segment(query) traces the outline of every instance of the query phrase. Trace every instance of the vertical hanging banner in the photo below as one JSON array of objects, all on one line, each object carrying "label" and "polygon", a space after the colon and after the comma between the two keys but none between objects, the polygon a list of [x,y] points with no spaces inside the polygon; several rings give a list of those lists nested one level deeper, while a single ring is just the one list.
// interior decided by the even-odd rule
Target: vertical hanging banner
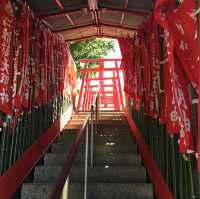
[{"label": "vertical hanging banner", "polygon": [[26,58],[25,64],[28,66],[24,67],[26,66],[23,67],[26,68],[25,75],[25,76],[22,100],[22,109],[26,111],[28,111],[30,108],[30,90],[31,84],[30,80],[31,72],[31,67],[30,53],[32,53],[31,48],[32,43],[31,43],[33,27],[33,23],[32,14],[28,7],[27,10],[27,29],[26,35],[27,33],[26,39],[27,37],[26,42],[28,44],[24,45],[26,46],[26,51],[24,51]]},{"label": "vertical hanging banner", "polygon": [[195,1],[193,0],[189,1],[185,0],[181,2],[181,3],[178,7],[178,8],[168,13],[167,21],[171,29],[171,34],[173,35],[175,52],[176,52],[178,57],[179,57],[181,64],[195,89],[198,91],[198,71],[200,63],[200,56],[198,53],[197,29],[196,22],[197,24],[197,19],[195,13]]},{"label": "vertical hanging banner", "polygon": [[134,73],[135,68],[134,63],[134,42],[132,38],[128,37],[129,38],[119,38],[118,40],[122,56],[122,66],[124,70],[124,77],[125,75],[124,84],[124,89],[126,94],[132,98],[134,97],[135,86]]},{"label": "vertical hanging banner", "polygon": [[141,39],[139,35],[137,35],[139,34],[135,35],[134,45],[135,53],[134,51],[135,57],[134,55],[135,59],[133,61],[134,63],[132,67],[136,68],[135,69],[134,74],[134,80],[135,90],[134,92],[135,106],[136,109],[138,112],[141,106],[141,96],[142,92],[141,91],[142,87],[141,72]]},{"label": "vertical hanging banner", "polygon": [[28,66],[30,63],[29,57],[30,43],[30,28],[32,16],[31,18],[31,12],[29,8],[26,4],[24,4],[20,15],[17,21],[16,30],[16,47],[16,51],[14,67],[15,74],[13,80],[14,80],[13,85],[14,83],[13,92],[13,105],[15,109],[15,113],[17,118],[18,118],[21,111],[22,111],[23,106],[23,104],[26,109],[29,103],[25,100],[29,101],[28,100],[28,93],[26,93],[29,86],[29,83],[27,78],[29,77],[28,70]]},{"label": "vertical hanging banner", "polygon": [[40,77],[40,67],[41,67],[40,63],[41,43],[42,31],[41,26],[38,20],[36,23],[36,36],[35,34],[36,40],[35,38],[36,45],[35,43],[36,49],[36,53],[35,57],[36,59],[34,75],[34,88],[35,86],[34,93],[34,104],[35,106],[40,105],[40,86],[41,82]]},{"label": "vertical hanging banner", "polygon": [[64,53],[63,57],[65,58],[62,58],[63,63],[62,63],[60,71],[60,80],[59,89],[61,93],[62,93],[65,87],[65,78],[67,74],[66,73],[67,68],[66,67],[66,62],[68,58],[67,55],[67,45],[66,47],[63,41],[61,46],[62,50],[60,50]]},{"label": "vertical hanging banner", "polygon": [[12,103],[11,99],[12,93],[11,87],[12,81],[12,72],[13,74],[12,66],[13,62],[12,58],[13,54],[12,55],[13,47],[13,22],[14,18],[13,15],[14,15],[11,3],[5,0],[1,2],[0,9],[0,111],[1,111],[9,115],[12,115]]},{"label": "vertical hanging banner", "polygon": [[150,64],[151,68],[151,81],[150,85],[151,89],[150,94],[150,103],[151,113],[152,117],[157,117],[159,113],[159,107],[158,102],[159,104],[160,86],[160,38],[158,25],[155,21],[152,15],[151,18],[149,20],[149,32],[147,33],[149,38],[148,37],[149,43],[149,53],[151,60]]},{"label": "vertical hanging banner", "polygon": [[[174,99],[174,104],[176,108],[174,111],[177,111],[180,132],[179,137],[179,146],[180,152],[185,153],[190,151],[194,151],[193,138],[192,126],[191,109],[191,102],[187,88],[188,81],[184,73],[182,65],[177,60],[175,49],[173,32],[172,27],[168,21],[169,14],[173,12],[178,12],[175,8],[175,0],[157,0],[155,9],[154,14],[156,20],[160,25],[160,26],[164,28],[166,34],[167,48],[167,67],[169,67],[169,76],[171,84],[172,90],[172,95],[165,97],[170,99],[168,101],[172,100],[172,96]],[[170,117],[169,120],[170,122]]]},{"label": "vertical hanging banner", "polygon": [[166,125],[167,132],[171,134],[178,134],[179,132],[179,125],[178,116],[178,112],[175,101],[175,97],[173,91],[173,87],[171,79],[170,67],[168,61],[164,66],[164,121]]},{"label": "vertical hanging banner", "polygon": [[191,100],[189,94],[189,82],[185,73],[177,56],[175,54],[174,61],[174,65],[175,64],[173,73],[174,77],[173,76],[175,87],[174,91],[177,93],[175,94],[178,98],[178,107],[179,115],[180,131],[179,146],[179,150],[181,153],[190,152],[194,152],[193,133],[192,116],[192,112],[191,108],[192,108]]},{"label": "vertical hanging banner", "polygon": [[43,103],[45,103],[47,100],[47,70],[48,58],[47,60],[48,54],[48,49],[47,45],[48,37],[49,33],[46,31],[42,31],[42,39],[40,45],[41,45],[40,50],[40,62],[39,60],[40,67],[40,93],[39,91],[40,104]]},{"label": "vertical hanging banner", "polygon": [[[200,94],[198,94],[198,144],[197,148],[198,154],[198,162],[197,160],[198,167],[198,171],[200,171],[200,156],[199,158],[200,154],[200,132],[199,134],[200,130]],[[197,11],[196,15],[197,17],[196,16],[197,20],[197,44],[198,48],[197,50],[199,57],[200,55],[200,1],[198,0]],[[200,78],[198,80],[198,88],[200,88]],[[198,73],[198,77],[200,77],[200,68],[199,67]]]},{"label": "vertical hanging banner", "polygon": [[141,40],[142,38],[141,47],[141,54],[143,55],[142,57],[143,75],[143,87],[144,91],[143,92],[144,105],[144,110],[147,115],[148,113],[149,117],[151,114],[149,115],[150,111],[150,106],[149,108],[150,102],[150,84],[151,74],[150,60],[148,51],[147,46],[147,39],[146,34],[142,33],[141,34]]},{"label": "vertical hanging banner", "polygon": [[143,86],[144,92],[143,90],[144,108],[145,112],[148,116],[153,118],[158,117],[159,113],[159,109],[160,86],[160,34],[159,30],[160,30],[158,25],[155,21],[153,16],[150,16],[147,21],[142,24],[141,27],[144,30],[139,32],[141,39],[141,63],[143,70]]}]

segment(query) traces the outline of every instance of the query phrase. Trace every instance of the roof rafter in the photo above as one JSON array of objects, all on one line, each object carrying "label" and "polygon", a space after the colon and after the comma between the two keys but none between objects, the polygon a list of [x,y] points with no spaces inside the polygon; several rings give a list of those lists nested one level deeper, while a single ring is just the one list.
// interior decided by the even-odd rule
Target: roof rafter
[{"label": "roof rafter", "polygon": [[86,24],[73,27],[69,28],[66,28],[58,30],[52,31],[58,33],[58,32],[62,32],[74,30],[82,28],[91,27],[101,27],[105,26],[109,27],[118,28],[130,31],[136,31],[140,30],[137,28],[133,28],[119,25],[113,24],[104,23],[100,23],[97,25],[93,23],[88,23],[90,24]]},{"label": "roof rafter", "polygon": [[101,10],[102,9],[110,11],[123,12],[133,15],[138,16],[148,16],[150,13],[150,11],[138,10],[133,10],[129,9],[119,8],[109,7],[103,6],[98,9]]},{"label": "roof rafter", "polygon": [[92,35],[83,37],[70,39],[68,40],[64,40],[67,42],[79,41],[87,39],[96,38],[102,38],[103,37],[115,39],[120,38],[117,36],[106,34],[102,34],[100,35],[94,34]]},{"label": "roof rafter", "polygon": [[[59,8],[63,11],[65,10],[65,8],[63,4],[60,0],[55,0],[55,1]],[[67,18],[71,25],[75,26],[76,25],[69,15],[70,14],[68,14],[63,15]],[[78,32],[82,35],[80,30],[77,29]]]},{"label": "roof rafter", "polygon": [[[122,25],[125,17],[125,13],[123,11],[122,13],[120,23],[120,25]],[[127,9],[128,5],[128,0],[124,0],[124,9]],[[120,32],[120,29],[118,27],[118,32]]]},{"label": "roof rafter", "polygon": [[64,10],[64,6],[60,0],[55,0],[56,4],[58,5],[61,10]]},{"label": "roof rafter", "polygon": [[[123,12],[137,16],[148,16],[149,14],[149,12],[145,11],[140,11],[125,9],[106,7],[101,7],[97,10],[101,11],[106,10],[110,11]],[[67,14],[71,14],[75,12],[79,12],[84,10],[85,9],[89,9],[88,7],[84,6],[85,7],[81,7],[77,9],[67,10],[63,10],[60,12],[44,15],[38,16],[38,18],[42,19],[46,19],[52,17],[61,16]]]},{"label": "roof rafter", "polygon": [[67,40],[65,40],[66,42],[79,41],[87,39],[93,38],[97,36],[98,35],[95,34],[91,35],[83,37],[75,38]]},{"label": "roof rafter", "polygon": [[63,10],[60,12],[53,13],[49,14],[43,15],[38,16],[39,19],[46,19],[51,17],[62,16],[66,15],[67,14],[71,14],[75,12],[79,12],[85,9],[88,9],[88,7],[84,6],[82,7],[81,7],[69,10]]}]

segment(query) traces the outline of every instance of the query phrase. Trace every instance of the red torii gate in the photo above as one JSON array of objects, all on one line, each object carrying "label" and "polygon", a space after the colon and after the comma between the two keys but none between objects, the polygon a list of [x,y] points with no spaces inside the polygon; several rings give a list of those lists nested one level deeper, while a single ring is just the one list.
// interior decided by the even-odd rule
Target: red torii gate
[{"label": "red torii gate", "polygon": [[[99,101],[100,109],[106,110],[117,110],[115,111],[122,110],[124,107],[122,88],[120,78],[120,71],[123,69],[120,67],[121,63],[121,59],[106,59],[101,58],[97,59],[81,59],[80,62],[85,63],[85,67],[80,71],[83,75],[83,77],[79,96],[78,103],[78,110],[89,111],[90,106],[98,89],[99,89]],[[97,63],[97,67],[95,68],[89,68],[87,67],[89,63]],[[105,63],[107,62],[113,63],[110,65],[112,66],[107,67]],[[109,72],[109,76],[107,73],[107,77],[105,72]],[[96,74],[95,76],[91,75],[95,73]]]}]

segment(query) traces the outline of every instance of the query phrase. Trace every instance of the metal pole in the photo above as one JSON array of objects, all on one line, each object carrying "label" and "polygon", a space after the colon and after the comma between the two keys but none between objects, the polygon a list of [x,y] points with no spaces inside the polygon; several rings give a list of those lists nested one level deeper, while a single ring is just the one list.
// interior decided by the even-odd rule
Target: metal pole
[{"label": "metal pole", "polygon": [[87,173],[88,169],[88,123],[87,121],[86,130],[86,138],[85,153],[85,169],[84,184],[84,199],[87,199],[87,175],[88,171]]},{"label": "metal pole", "polygon": [[91,143],[90,150],[90,154],[91,156],[90,159],[91,157],[90,162],[91,169],[93,166],[93,161],[94,147],[94,107],[92,104],[91,109],[91,138],[90,145]]},{"label": "metal pole", "polygon": [[97,135],[97,131],[99,130],[97,130],[98,126],[99,114],[98,116],[99,112],[98,113],[99,109],[99,104],[100,106],[99,102],[100,98],[99,97],[99,93],[96,99],[96,102],[95,107],[96,105],[95,109],[96,107],[95,114],[95,135]]}]

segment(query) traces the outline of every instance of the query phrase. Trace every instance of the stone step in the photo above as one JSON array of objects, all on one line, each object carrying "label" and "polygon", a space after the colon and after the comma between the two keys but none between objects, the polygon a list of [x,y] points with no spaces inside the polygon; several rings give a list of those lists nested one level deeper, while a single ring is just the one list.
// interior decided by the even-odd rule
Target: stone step
[{"label": "stone step", "polygon": [[101,119],[103,120],[99,120],[98,123],[99,125],[104,126],[110,125],[113,126],[117,126],[115,125],[122,127],[123,126],[127,126],[127,121],[119,119],[107,120]]},{"label": "stone step", "polygon": [[[101,182],[110,182],[114,183],[118,182],[122,183],[133,182],[146,182],[146,170],[142,167],[125,167],[121,166],[109,167],[105,167],[97,166],[92,168],[88,168],[88,182],[94,182],[92,183]],[[34,178],[34,182],[56,182],[57,179],[62,168],[61,166],[37,166],[35,169]],[[84,180],[84,167],[80,166],[74,166],[71,171],[69,179],[73,182],[83,182]]]},{"label": "stone step", "polygon": [[131,132],[129,129],[116,129],[112,128],[111,130],[111,128],[107,129],[103,128],[104,129],[99,129],[98,132],[100,134],[106,134],[104,135],[109,134],[110,134],[118,136],[118,135],[121,136],[126,135],[124,136],[131,135],[130,131]]},{"label": "stone step", "polygon": [[[135,142],[132,136],[129,135],[125,136],[102,135],[104,134],[96,136],[94,138],[94,144],[97,145],[105,145],[107,143],[114,143],[116,145],[131,145],[135,143]],[[68,138],[68,140],[66,137],[65,139],[61,139],[56,141],[54,144],[59,145],[63,145],[67,146],[66,145],[70,146],[75,140],[75,138],[73,139]],[[84,137],[81,143],[82,144],[84,145],[85,141],[85,139]],[[89,143],[90,141],[90,136],[89,138]]]},{"label": "stone step", "polygon": [[[64,163],[66,159],[67,155],[67,153],[47,153],[46,155],[45,153],[44,160],[44,165],[60,166],[62,166]],[[75,160],[75,164],[84,164],[84,153],[78,153]]]},{"label": "stone step", "polygon": [[132,154],[126,153],[116,153],[110,152],[112,153],[102,154],[95,153],[94,160],[94,165],[100,165],[117,166],[130,166],[137,167],[141,166],[141,159],[140,155],[136,154],[137,153]]},{"label": "stone step", "polygon": [[74,133],[70,133],[66,132],[67,133],[64,132],[62,133],[61,133],[57,140],[60,141],[64,140],[62,139],[72,140],[76,138],[77,134],[78,133],[72,132]]},{"label": "stone step", "polygon": [[[75,141],[76,137],[77,136],[71,137],[68,136],[68,137],[63,136],[61,139],[58,138],[57,142],[54,143],[60,144],[63,145],[61,144],[69,145],[73,143]],[[85,137],[83,137],[81,142],[84,142],[85,141]]]},{"label": "stone step", "polygon": [[49,199],[52,189],[53,191],[54,184],[52,183],[24,183],[22,184],[21,193],[21,198],[19,199]]},{"label": "stone step", "polygon": [[94,142],[99,144],[103,144],[107,142],[111,142],[118,143],[118,144],[122,143],[126,145],[127,144],[133,144],[134,142],[133,143],[133,139],[130,135],[124,136],[109,136],[99,135],[100,136],[96,136],[94,139]]},{"label": "stone step", "polygon": [[[141,166],[141,157],[137,154],[116,153],[114,153],[110,152],[112,153],[103,154],[95,153],[94,161],[94,165],[108,165],[112,166],[116,165],[121,166],[129,166],[131,165],[137,167]],[[63,153],[46,153],[44,157],[44,165],[49,165],[56,166],[63,165],[67,155]],[[75,165],[84,164],[84,153],[78,153],[76,158],[75,160]]]},{"label": "stone step", "polygon": [[[88,183],[87,195],[87,199],[103,199],[101,198],[108,199],[152,199],[154,198],[153,193],[153,189],[151,184],[143,183]],[[48,199],[53,188],[54,184],[50,183],[24,183],[22,186],[22,190],[21,199]],[[69,187],[68,199],[82,199],[83,197],[83,190],[84,185],[81,183],[71,183],[70,182]]]},{"label": "stone step", "polygon": [[[100,144],[95,144],[94,148],[94,152],[102,153],[102,154],[114,152],[115,153],[120,153],[118,152],[125,153],[137,153],[137,146],[134,144],[130,145],[132,144],[125,145],[122,143],[114,144],[116,143],[105,143],[104,145]],[[51,148],[51,152],[56,153],[63,153],[68,152],[70,147],[73,142],[67,143],[67,144],[63,142],[56,142],[58,143],[54,143]],[[79,148],[79,152],[84,152],[85,150],[85,144],[83,143],[81,143]]]},{"label": "stone step", "polygon": [[69,135],[66,133],[61,134],[57,139],[57,142],[59,142],[63,140],[74,140],[76,138],[77,134],[78,133],[74,133]]},{"label": "stone step", "polygon": [[[132,136],[131,135],[123,136],[110,135],[109,137],[109,135],[105,135],[101,134],[102,135],[95,136],[94,139],[94,143],[97,144],[103,144],[103,145],[108,142],[109,143],[113,142],[114,143],[118,145],[118,144],[122,144],[126,145],[129,144],[133,144],[134,142],[134,140]],[[58,139],[56,143],[61,144],[65,144],[69,145],[72,144],[75,139],[75,136],[72,140],[72,138],[63,136],[62,139]],[[82,142],[86,141],[85,140],[85,138],[83,138]],[[90,137],[89,138],[90,140]]]},{"label": "stone step", "polygon": [[[151,184],[143,183],[90,183],[88,184],[87,195],[87,199],[103,199],[101,198],[108,199],[154,199],[153,193],[153,189]],[[83,184],[77,183],[70,183],[69,186],[69,199],[78,199],[83,198],[83,192],[84,194],[83,188]]]},{"label": "stone step", "polygon": [[111,120],[110,124],[106,124],[98,125],[99,129],[111,129],[109,130],[114,129],[118,129],[123,130],[121,129],[126,130],[130,130],[130,128],[128,124],[129,123],[125,123],[124,125],[119,124],[119,126],[116,122],[113,126],[113,122]]},{"label": "stone step", "polygon": [[[130,130],[128,129],[120,129],[116,128],[115,130],[115,128],[109,129],[111,128],[106,129],[104,128],[102,129],[98,129],[98,131],[97,135],[102,135],[102,134],[106,136],[108,134],[112,134],[114,136],[128,136],[133,137]],[[58,138],[58,140],[69,139],[73,139],[77,136],[78,132],[77,130],[77,132],[73,132],[67,133],[64,131],[62,132]],[[90,132],[90,127],[89,129],[89,134]],[[95,136],[95,131],[94,134]]]},{"label": "stone step", "polygon": [[[95,135],[94,156],[94,167],[92,168],[88,167],[88,189],[87,199],[153,199],[153,189],[151,184],[147,184],[146,170],[141,165],[141,159],[137,152],[137,147],[134,143],[130,130],[125,120],[115,120],[105,121],[100,121],[103,123],[98,130],[98,135]],[[59,176],[61,170],[70,148],[77,135],[78,130],[72,131],[64,130],[50,149],[52,153],[45,154],[44,159],[44,166],[36,166],[34,174],[34,183],[24,183],[22,186],[21,199],[48,199],[53,187]],[[84,163],[85,143],[85,139],[83,138],[69,177],[69,189],[64,193],[69,195],[62,198],[65,199],[82,199],[84,194],[83,192],[84,188]]]},{"label": "stone step", "polygon": [[[145,183],[89,183],[88,186],[87,199],[103,199],[101,198],[108,199],[154,199],[152,185]],[[82,192],[84,191],[80,192],[79,196],[78,197],[77,192],[75,195],[71,192],[74,190],[76,191],[76,187],[78,185],[73,183],[69,185],[69,189],[70,197],[69,199],[78,199],[83,198],[80,194],[84,193]],[[74,186],[74,189],[70,187]],[[80,189],[80,184],[79,186],[79,191]]]},{"label": "stone step", "polygon": [[[52,144],[51,151],[53,153],[68,153],[71,145],[73,144],[73,141],[68,143],[59,142]],[[85,150],[85,144],[83,143],[81,143],[79,147],[79,151],[84,152]]]},{"label": "stone step", "polygon": [[110,118],[108,121],[108,118],[102,117],[102,120],[100,117],[98,123],[103,126],[104,125],[108,125],[108,124],[120,126],[122,125],[125,126],[126,125],[127,126],[128,125],[127,121],[122,118]]},{"label": "stone step", "polygon": [[112,145],[112,143],[108,143],[110,144],[99,145],[95,145],[94,148],[94,153],[98,152],[96,153],[100,154],[100,152],[103,156],[103,154],[118,153],[129,153],[136,154],[137,152],[137,146],[134,144],[130,145],[129,143],[129,145],[117,144]]}]

